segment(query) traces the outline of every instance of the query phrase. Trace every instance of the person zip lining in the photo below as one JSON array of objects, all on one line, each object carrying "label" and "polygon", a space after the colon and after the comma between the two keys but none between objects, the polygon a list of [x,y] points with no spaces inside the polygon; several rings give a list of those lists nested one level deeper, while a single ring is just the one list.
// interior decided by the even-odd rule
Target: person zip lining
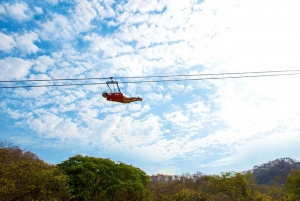
[{"label": "person zip lining", "polygon": [[[109,93],[105,91],[102,94],[103,97],[106,98],[107,101],[110,101],[122,103],[129,103],[137,101],[141,101],[144,100],[140,97],[130,97],[124,96],[119,87],[117,81],[113,81],[113,77],[110,77],[111,81],[108,81],[106,82],[109,89],[110,89],[111,93]],[[114,91],[113,92],[109,85],[111,84],[113,87]],[[116,85],[118,89],[118,91],[116,91],[116,89],[114,85]]]},{"label": "person zip lining", "polygon": [[125,96],[121,93],[107,93],[105,90],[102,94],[103,97],[107,99],[107,101],[110,101],[124,103],[129,103],[137,101],[141,101],[144,100],[140,97],[127,97]]}]

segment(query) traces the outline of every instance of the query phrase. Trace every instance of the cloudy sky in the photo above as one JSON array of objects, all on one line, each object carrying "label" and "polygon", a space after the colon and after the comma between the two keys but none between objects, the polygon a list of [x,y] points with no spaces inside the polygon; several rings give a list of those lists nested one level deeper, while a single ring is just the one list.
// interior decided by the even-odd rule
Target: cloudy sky
[{"label": "cloudy sky", "polygon": [[[134,165],[149,174],[164,173],[169,174],[194,173],[198,171],[208,174],[216,174],[227,171],[243,171],[276,158],[287,157],[300,160],[299,146],[300,142],[300,75],[291,75],[251,78],[140,83],[120,84],[121,89],[126,96],[142,96],[144,101],[127,104],[108,102],[101,96],[102,91],[108,91],[105,85],[86,85],[58,87],[14,88],[7,89],[2,87],[26,85],[87,84],[94,82],[103,82],[107,80],[53,81],[17,83],[4,81],[121,77],[119,82],[143,81],[144,79],[125,78],[134,76],[185,75],[300,70],[300,2],[296,0],[251,0],[207,0],[203,1],[191,0],[127,0],[123,1],[105,0],[5,0],[0,2],[0,117],[0,140],[11,142],[37,154],[40,158],[49,163],[56,164],[77,154],[106,158]],[[152,81],[158,78],[147,78]]]}]

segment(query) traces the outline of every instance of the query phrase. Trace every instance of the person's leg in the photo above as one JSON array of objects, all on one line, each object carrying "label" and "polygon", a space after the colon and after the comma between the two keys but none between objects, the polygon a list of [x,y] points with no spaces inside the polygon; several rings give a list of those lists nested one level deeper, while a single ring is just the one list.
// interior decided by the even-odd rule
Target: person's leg
[{"label": "person's leg", "polygon": [[123,103],[129,103],[137,101],[142,101],[143,99],[139,97],[125,97],[124,95],[123,99]]}]

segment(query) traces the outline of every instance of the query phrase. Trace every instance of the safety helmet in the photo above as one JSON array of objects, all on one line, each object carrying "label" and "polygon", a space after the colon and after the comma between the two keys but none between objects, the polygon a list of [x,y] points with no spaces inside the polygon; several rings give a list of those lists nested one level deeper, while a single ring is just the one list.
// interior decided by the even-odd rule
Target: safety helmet
[{"label": "safety helmet", "polygon": [[102,95],[105,99],[105,95],[109,94],[105,91],[102,93]]}]

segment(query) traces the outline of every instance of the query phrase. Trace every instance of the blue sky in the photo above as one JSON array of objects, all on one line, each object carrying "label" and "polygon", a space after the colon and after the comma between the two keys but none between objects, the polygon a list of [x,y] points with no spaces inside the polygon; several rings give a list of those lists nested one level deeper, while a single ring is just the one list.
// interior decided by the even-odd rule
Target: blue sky
[{"label": "blue sky", "polygon": [[[300,141],[300,89],[300,75],[289,76],[155,83],[121,84],[121,89],[127,96],[142,96],[144,101],[128,104],[108,103],[100,94],[108,88],[103,85],[33,88],[1,89],[0,104],[0,130],[1,140],[11,142],[35,153],[46,162],[54,164],[59,163],[76,154],[107,158],[136,166],[151,174],[159,173],[174,174],[202,172],[206,174],[216,174],[227,171],[241,171],[249,169],[256,165],[281,157],[290,157],[300,161],[299,145]],[[69,1],[57,0],[33,1],[9,1],[5,0],[0,2],[0,80],[57,79],[71,78],[116,77],[210,73],[222,73],[263,71],[300,70],[300,21],[299,2],[295,0],[279,1],[213,0],[209,1],[153,0],[140,1],[86,0]],[[73,81],[58,82],[48,81],[46,82],[25,84],[67,84]],[[9,86],[15,83],[2,83],[1,86]],[[117,81],[136,81],[131,78]]]}]

